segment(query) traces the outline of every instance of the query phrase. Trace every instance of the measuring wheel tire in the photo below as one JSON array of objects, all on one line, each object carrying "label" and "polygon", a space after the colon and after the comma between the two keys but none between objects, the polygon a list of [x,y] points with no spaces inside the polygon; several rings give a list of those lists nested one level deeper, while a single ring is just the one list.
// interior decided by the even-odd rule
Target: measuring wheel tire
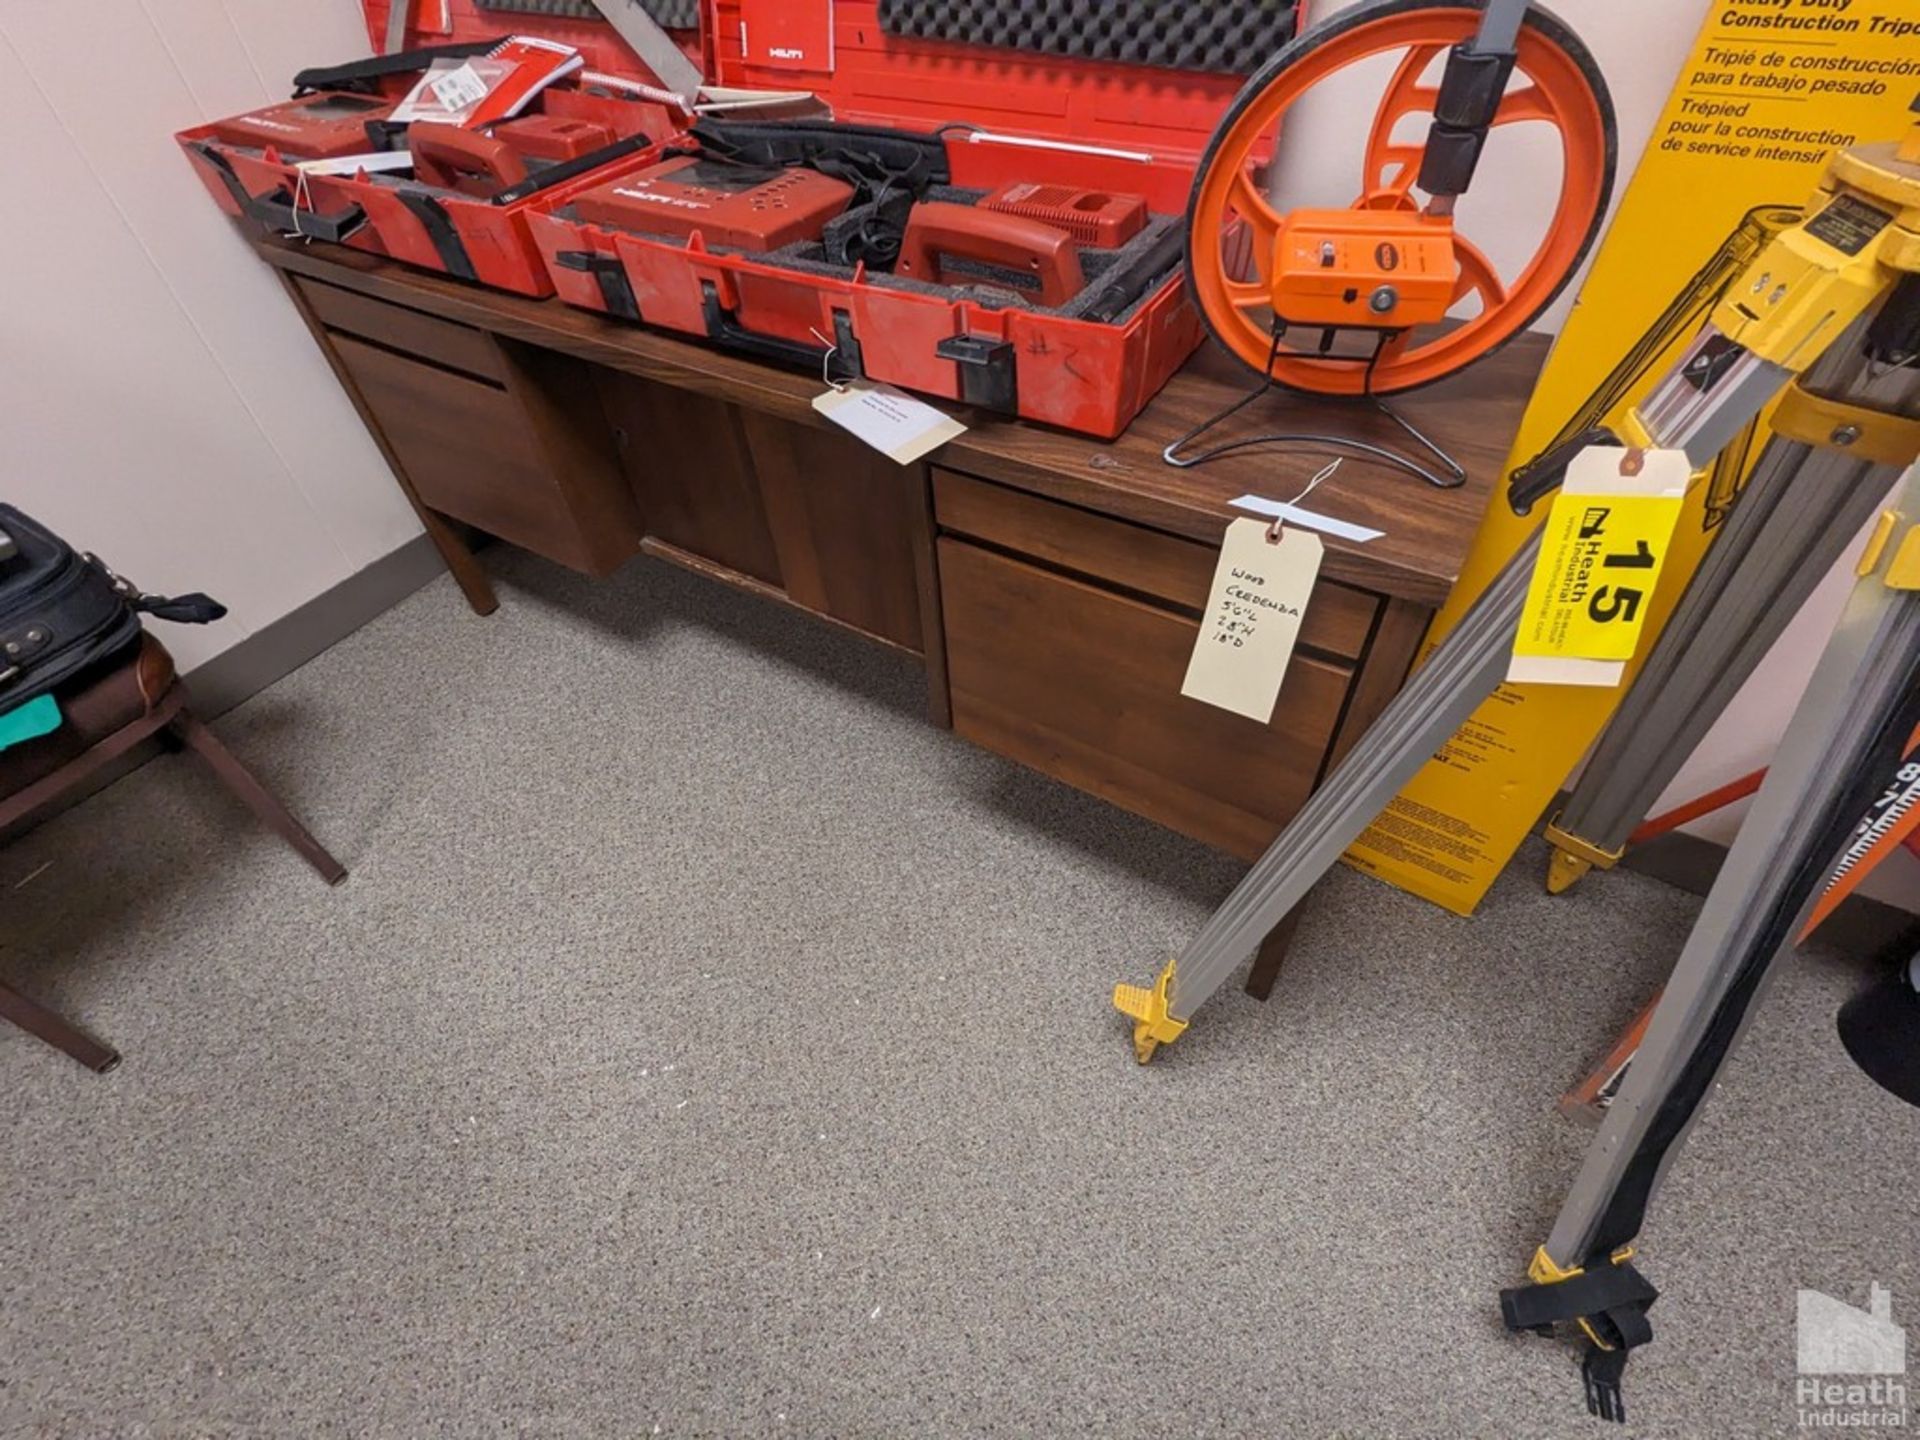
[{"label": "measuring wheel tire", "polygon": [[[1545,9],[1530,7],[1517,42],[1513,81],[1493,125],[1530,121],[1551,123],[1561,138],[1562,180],[1556,209],[1543,240],[1523,271],[1509,284],[1466,236],[1455,236],[1462,269],[1454,303],[1478,292],[1481,311],[1451,328],[1409,332],[1386,344],[1368,377],[1368,362],[1313,359],[1283,343],[1268,372],[1274,342],[1265,279],[1238,279],[1222,250],[1232,226],[1245,223],[1255,252],[1271,249],[1280,219],[1252,171],[1267,158],[1271,136],[1294,102],[1331,75],[1375,56],[1406,51],[1373,120],[1358,208],[1419,208],[1411,192],[1424,147],[1392,141],[1397,122],[1431,104],[1434,86],[1419,84],[1423,74],[1454,45],[1472,38],[1481,17],[1479,8],[1431,4],[1430,0],[1366,0],[1296,38],[1246,83],[1214,132],[1198,169],[1186,216],[1187,289],[1210,335],[1249,369],[1293,390],[1340,395],[1401,393],[1437,382],[1490,355],[1525,329],[1557,298],[1590,251],[1605,218],[1616,169],[1617,135],[1612,101],[1596,61],[1568,26]],[[1318,337],[1321,327],[1302,327],[1300,332]]]}]

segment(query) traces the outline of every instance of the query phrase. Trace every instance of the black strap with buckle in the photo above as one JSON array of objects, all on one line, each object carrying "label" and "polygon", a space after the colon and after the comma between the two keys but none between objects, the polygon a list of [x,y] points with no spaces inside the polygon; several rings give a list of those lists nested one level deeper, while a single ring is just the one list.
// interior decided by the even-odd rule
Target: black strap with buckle
[{"label": "black strap with buckle", "polygon": [[1626,1417],[1621,1381],[1630,1351],[1653,1339],[1649,1311],[1660,1293],[1629,1261],[1603,1258],[1564,1280],[1502,1290],[1501,1295],[1502,1319],[1509,1330],[1551,1335],[1557,1325],[1578,1324],[1589,1342],[1581,1367],[1589,1412],[1602,1419],[1623,1423]]},{"label": "black strap with buckle", "polygon": [[591,275],[595,279],[607,313],[622,319],[639,322],[643,317],[623,264],[618,257],[593,251],[572,250],[559,252],[554,257],[555,264],[562,268]]}]

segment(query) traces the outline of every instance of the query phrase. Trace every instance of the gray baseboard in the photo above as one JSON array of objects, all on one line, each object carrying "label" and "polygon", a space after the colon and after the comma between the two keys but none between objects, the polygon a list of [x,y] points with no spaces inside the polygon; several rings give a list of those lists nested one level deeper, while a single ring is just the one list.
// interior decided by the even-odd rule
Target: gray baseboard
[{"label": "gray baseboard", "polygon": [[445,563],[424,533],[207,662],[186,673],[196,711],[206,720],[220,715],[294,671],[445,572]]},{"label": "gray baseboard", "polygon": [[[194,711],[203,719],[214,719],[299,668],[445,571],[444,561],[424,534],[205,663],[185,673]],[[44,809],[0,831],[0,844],[85,800],[164,752],[159,737],[144,742]]]}]

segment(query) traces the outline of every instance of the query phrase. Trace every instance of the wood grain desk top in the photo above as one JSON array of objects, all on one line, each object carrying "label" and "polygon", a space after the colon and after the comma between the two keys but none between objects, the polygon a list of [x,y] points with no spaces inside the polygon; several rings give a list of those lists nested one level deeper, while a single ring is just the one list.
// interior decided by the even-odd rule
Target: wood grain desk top
[{"label": "wood grain desk top", "polygon": [[[1228,358],[1209,345],[1197,353],[1124,435],[1113,443],[947,405],[972,427],[932,457],[934,462],[1208,543],[1217,543],[1238,496],[1251,493],[1284,502],[1298,493],[1327,458],[1295,447],[1248,450],[1188,471],[1165,465],[1164,446],[1245,393],[1248,378]],[[1544,338],[1528,335],[1461,375],[1396,401],[1410,420],[1458,458],[1469,474],[1463,488],[1443,492],[1401,472],[1351,459],[1312,497],[1312,509],[1386,533],[1368,544],[1327,537],[1326,576],[1429,606],[1437,606],[1451,588],[1496,482],[1548,345]],[[587,361],[792,419],[816,422],[810,400],[822,389],[819,377],[771,366],[674,335],[570,307],[558,299],[532,300],[484,289],[349,249],[258,237],[255,246],[272,266]],[[1334,432],[1415,454],[1399,427],[1363,405],[1301,396],[1274,390],[1206,439],[1210,442],[1276,431]]]}]

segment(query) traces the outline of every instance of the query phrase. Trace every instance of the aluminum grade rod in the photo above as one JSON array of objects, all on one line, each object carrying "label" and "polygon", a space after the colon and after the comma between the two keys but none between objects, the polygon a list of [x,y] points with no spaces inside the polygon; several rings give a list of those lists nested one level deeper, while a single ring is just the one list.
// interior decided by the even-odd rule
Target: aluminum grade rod
[{"label": "aluminum grade rod", "polygon": [[[1524,609],[1544,526],[1536,528],[1454,629],[1243,879],[1174,964],[1166,984],[1167,1016],[1184,1024],[1335,863],[1388,803],[1503,681]],[[1711,327],[1634,414],[1653,444],[1684,449],[1695,472],[1701,471],[1792,378],[1793,373],[1752,356],[1726,371],[1723,382],[1705,392],[1684,380],[1688,359],[1715,336]]]}]

